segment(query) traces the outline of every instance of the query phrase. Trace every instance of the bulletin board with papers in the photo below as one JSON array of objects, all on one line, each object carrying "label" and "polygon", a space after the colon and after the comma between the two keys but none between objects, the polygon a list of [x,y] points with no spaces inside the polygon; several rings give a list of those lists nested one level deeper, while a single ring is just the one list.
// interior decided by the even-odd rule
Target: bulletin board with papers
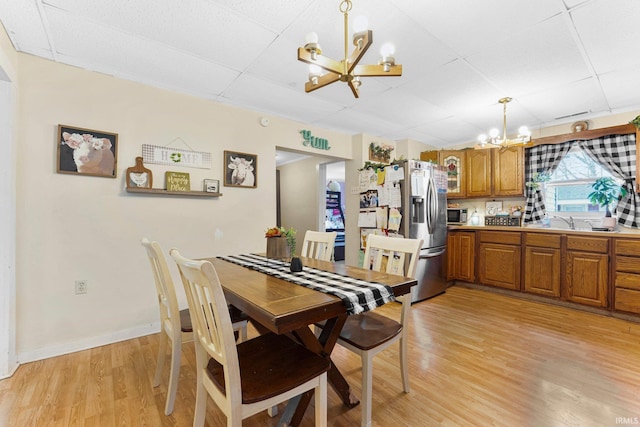
[{"label": "bulletin board with papers", "polygon": [[361,249],[365,249],[367,237],[372,234],[402,237],[398,233],[403,213],[401,183],[405,178],[405,171],[403,165],[391,164],[391,165],[375,169],[369,168],[360,170],[359,175],[360,207],[358,219],[358,227],[360,227],[361,241]]}]

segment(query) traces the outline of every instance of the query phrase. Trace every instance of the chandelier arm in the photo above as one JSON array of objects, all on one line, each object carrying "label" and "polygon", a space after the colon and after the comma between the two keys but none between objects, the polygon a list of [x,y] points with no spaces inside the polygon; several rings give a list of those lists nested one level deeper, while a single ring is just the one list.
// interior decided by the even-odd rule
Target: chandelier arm
[{"label": "chandelier arm", "polygon": [[332,74],[326,74],[319,77],[316,84],[314,84],[308,80],[305,84],[305,92],[308,93],[320,88],[324,87],[330,84],[340,80],[340,75],[331,73]]},{"label": "chandelier arm", "polygon": [[390,71],[386,72],[383,65],[358,65],[354,67],[352,74],[354,76],[371,77],[402,76],[402,65],[399,64],[391,66]]},{"label": "chandelier arm", "polygon": [[373,40],[372,30],[367,30],[363,36],[363,42],[360,48],[356,47],[349,58],[347,63],[349,64],[347,72],[349,75],[353,70],[372,44]]},{"label": "chandelier arm", "polygon": [[354,84],[352,80],[350,80],[347,82],[355,98],[359,98],[359,92],[358,87]]},{"label": "chandelier arm", "polygon": [[338,74],[342,74],[343,67],[341,62],[336,61],[333,59],[326,56],[320,54],[316,54],[316,60],[312,59],[311,53],[304,49],[301,46],[298,50],[298,60],[309,64],[313,64],[318,66],[327,71]]}]

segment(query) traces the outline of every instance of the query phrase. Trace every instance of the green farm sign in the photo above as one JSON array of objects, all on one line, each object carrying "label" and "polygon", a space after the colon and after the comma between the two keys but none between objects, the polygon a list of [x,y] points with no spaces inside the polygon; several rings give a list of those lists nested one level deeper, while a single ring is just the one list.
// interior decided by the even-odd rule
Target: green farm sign
[{"label": "green farm sign", "polygon": [[304,139],[303,144],[305,146],[310,146],[317,149],[324,150],[330,150],[328,139],[316,137],[312,135],[310,130],[301,130],[300,133]]}]

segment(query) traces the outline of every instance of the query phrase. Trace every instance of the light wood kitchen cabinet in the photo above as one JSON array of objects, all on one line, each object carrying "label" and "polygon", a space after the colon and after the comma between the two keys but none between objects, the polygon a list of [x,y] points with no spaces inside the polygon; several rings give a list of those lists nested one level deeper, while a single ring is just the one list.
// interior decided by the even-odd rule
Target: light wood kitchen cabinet
[{"label": "light wood kitchen cabinet", "polygon": [[490,285],[513,290],[520,290],[521,256],[521,233],[517,232],[483,231],[479,231],[479,237],[478,272],[479,282],[486,285]]},{"label": "light wood kitchen cabinet", "polygon": [[567,260],[565,280],[564,298],[572,302],[599,307],[608,307],[608,297],[607,293],[609,274],[609,239],[596,237],[567,236]]},{"label": "light wood kitchen cabinet", "polygon": [[467,151],[466,170],[467,187],[466,192],[468,197],[524,196],[524,147],[506,147],[490,149]]},{"label": "light wood kitchen cabinet", "polygon": [[465,171],[466,179],[466,193],[467,197],[490,197],[492,194],[492,185],[491,181],[492,173],[492,149],[467,151]]},{"label": "light wood kitchen cabinet", "polygon": [[524,149],[521,147],[506,147],[508,148],[493,149],[493,196],[524,196]]},{"label": "light wood kitchen cabinet", "polygon": [[614,292],[614,309],[616,310],[640,314],[640,241],[627,239],[615,239],[615,269]]},{"label": "light wood kitchen cabinet", "polygon": [[475,150],[451,150],[429,151],[422,152],[420,156],[421,161],[432,161],[447,168],[448,182],[448,192],[447,197],[451,199],[467,197],[487,197],[524,196],[524,147],[510,147]]},{"label": "light wood kitchen cabinet", "polygon": [[551,235],[540,233],[526,233],[524,237],[525,239],[525,261],[524,288],[525,292],[552,297],[560,297],[561,259],[561,236],[557,235]]},{"label": "light wood kitchen cabinet", "polygon": [[475,282],[475,232],[449,232],[448,236],[447,259],[447,281],[460,280],[470,282]]}]

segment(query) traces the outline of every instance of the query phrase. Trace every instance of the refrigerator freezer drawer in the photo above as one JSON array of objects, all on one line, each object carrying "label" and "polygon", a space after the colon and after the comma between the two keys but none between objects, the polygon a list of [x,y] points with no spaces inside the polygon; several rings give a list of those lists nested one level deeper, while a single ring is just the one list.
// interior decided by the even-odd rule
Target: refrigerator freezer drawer
[{"label": "refrigerator freezer drawer", "polygon": [[444,292],[447,286],[446,275],[446,264],[445,259],[446,247],[440,247],[442,248],[423,250],[421,253],[416,270],[416,278],[418,283],[413,290],[412,302],[418,302],[432,297]]}]

